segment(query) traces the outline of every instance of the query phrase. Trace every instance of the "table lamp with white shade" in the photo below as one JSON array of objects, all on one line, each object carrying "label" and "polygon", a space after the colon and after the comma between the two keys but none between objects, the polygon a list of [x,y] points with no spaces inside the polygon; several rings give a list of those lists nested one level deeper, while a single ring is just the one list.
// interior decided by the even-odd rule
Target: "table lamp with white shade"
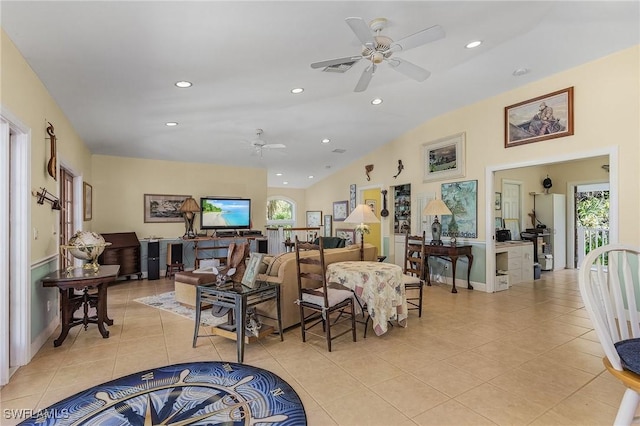
[{"label": "table lamp with white shade", "polygon": [[380,221],[373,212],[370,206],[363,204],[359,204],[344,221],[346,223],[353,223],[358,224],[355,229],[356,233],[361,233],[360,259],[364,260],[364,233],[369,233],[369,228],[367,224],[372,223],[379,223]]},{"label": "table lamp with white shade", "polygon": [[431,224],[432,238],[431,245],[443,245],[441,238],[442,227],[440,222],[438,220],[438,216],[451,215],[452,213],[445,203],[439,199],[432,199],[423,210],[423,215],[428,215],[435,216],[434,222]]}]

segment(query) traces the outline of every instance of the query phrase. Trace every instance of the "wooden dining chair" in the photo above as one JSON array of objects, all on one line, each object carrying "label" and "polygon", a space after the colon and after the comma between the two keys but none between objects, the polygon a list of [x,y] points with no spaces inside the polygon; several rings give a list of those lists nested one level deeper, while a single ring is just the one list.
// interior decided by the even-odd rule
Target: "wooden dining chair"
[{"label": "wooden dining chair", "polygon": [[405,255],[403,273],[403,281],[407,295],[408,310],[418,310],[419,317],[422,317],[423,296],[423,292],[425,273],[426,251],[425,253],[425,232],[420,236],[411,236],[406,233],[405,240]]},{"label": "wooden dining chair", "polygon": [[[302,341],[305,342],[307,333],[313,335],[326,338],[328,350],[331,353],[333,340],[351,331],[354,343],[356,341],[354,295],[350,290],[333,288],[328,287],[326,277],[326,268],[324,256],[323,240],[321,238],[318,245],[299,241],[296,235],[295,244],[298,290],[299,296],[296,302],[299,306],[301,325]],[[352,323],[350,327],[332,334],[332,329],[340,324],[348,322]],[[322,334],[314,331],[317,325],[322,325]]]},{"label": "wooden dining chair", "polygon": [[579,288],[586,309],[605,353],[603,360],[606,369],[627,387],[619,407],[614,425],[627,425],[631,424],[640,401],[640,314],[638,310],[637,301],[640,296],[639,286],[640,268],[640,248],[621,244],[611,244],[592,250],[585,258],[579,268]]}]

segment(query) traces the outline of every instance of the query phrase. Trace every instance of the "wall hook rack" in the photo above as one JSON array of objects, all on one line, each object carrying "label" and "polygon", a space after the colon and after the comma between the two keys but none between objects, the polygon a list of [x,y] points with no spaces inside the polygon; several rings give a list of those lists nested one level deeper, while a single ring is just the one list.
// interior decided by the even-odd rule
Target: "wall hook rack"
[{"label": "wall hook rack", "polygon": [[52,194],[48,192],[45,188],[40,188],[40,190],[36,192],[37,191],[32,191],[33,196],[37,197],[37,203],[42,205],[46,201],[52,204],[51,205],[52,210],[61,210],[61,205],[59,199]]}]

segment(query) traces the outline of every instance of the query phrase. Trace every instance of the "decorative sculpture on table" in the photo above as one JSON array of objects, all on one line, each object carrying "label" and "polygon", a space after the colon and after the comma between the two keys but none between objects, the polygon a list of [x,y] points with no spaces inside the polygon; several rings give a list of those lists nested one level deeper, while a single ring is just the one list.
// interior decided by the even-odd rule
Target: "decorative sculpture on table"
[{"label": "decorative sculpture on table", "polygon": [[[77,231],[69,240],[66,245],[63,245],[59,248],[66,250],[77,259],[90,261],[84,265],[83,268],[97,272],[99,268],[97,260],[107,246],[111,246],[111,242],[105,242],[104,238],[100,234],[89,231]],[[67,272],[73,270],[74,266],[68,266]]]}]

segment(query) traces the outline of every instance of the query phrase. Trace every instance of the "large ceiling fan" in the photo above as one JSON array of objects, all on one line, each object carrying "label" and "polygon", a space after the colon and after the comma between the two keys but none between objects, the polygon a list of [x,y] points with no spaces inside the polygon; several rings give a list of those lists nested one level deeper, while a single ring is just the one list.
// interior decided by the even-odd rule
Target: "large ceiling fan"
[{"label": "large ceiling fan", "polygon": [[361,55],[333,59],[310,64],[312,68],[338,69],[344,66],[348,69],[356,62],[364,58],[371,61],[363,72],[354,90],[356,93],[366,90],[379,64],[384,61],[388,63],[392,68],[408,77],[417,81],[424,81],[432,74],[427,70],[400,58],[391,56],[396,52],[405,51],[445,37],[445,31],[438,25],[427,28],[394,42],[391,38],[380,34],[387,24],[387,18],[376,18],[368,24],[361,17],[347,17],[346,22],[363,45]]},{"label": "large ceiling fan", "polygon": [[281,149],[286,148],[286,145],[278,143],[268,143],[262,139],[263,129],[256,129],[257,137],[251,143],[255,154],[261,157],[263,153],[263,149]]}]

